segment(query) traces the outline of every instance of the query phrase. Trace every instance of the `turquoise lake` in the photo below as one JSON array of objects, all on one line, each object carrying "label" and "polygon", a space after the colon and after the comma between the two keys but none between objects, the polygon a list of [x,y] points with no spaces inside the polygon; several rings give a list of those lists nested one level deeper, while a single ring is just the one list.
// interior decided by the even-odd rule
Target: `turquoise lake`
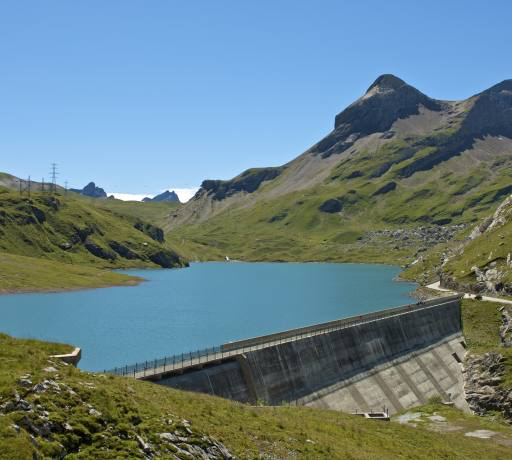
[{"label": "turquoise lake", "polygon": [[416,284],[392,281],[400,271],[398,267],[366,264],[209,262],[192,264],[189,268],[169,270],[131,270],[126,272],[144,277],[149,280],[135,287],[119,287],[61,293],[0,295],[0,331],[19,337],[41,339],[69,343],[82,348],[83,356],[79,367],[89,370],[101,370],[212,346],[231,341],[318,323],[414,302],[409,296]]}]

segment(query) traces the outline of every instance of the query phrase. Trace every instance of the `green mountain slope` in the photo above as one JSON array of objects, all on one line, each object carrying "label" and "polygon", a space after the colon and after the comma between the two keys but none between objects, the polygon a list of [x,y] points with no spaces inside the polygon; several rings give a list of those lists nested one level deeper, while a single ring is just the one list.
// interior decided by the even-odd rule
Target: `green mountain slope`
[{"label": "green mountain slope", "polygon": [[497,295],[512,295],[512,194],[499,204],[495,212],[480,220],[452,241],[433,248],[422,255],[401,275],[410,279],[424,277],[426,282],[440,279],[443,287],[454,289],[459,291]]},{"label": "green mountain slope", "polygon": [[[416,237],[412,229],[427,227],[424,232],[454,233],[493,210],[501,199],[512,191],[512,80],[507,80],[464,101],[439,101],[430,98],[394,76],[384,75],[371,85],[366,94],[337,116],[334,130],[302,155],[282,167],[250,169],[230,181],[204,181],[196,196],[167,219],[164,228],[183,240],[202,249],[208,257],[227,256],[255,260],[352,260],[401,261],[439,241]],[[398,241],[383,230],[403,230],[409,239]],[[200,257],[200,249],[194,255]]]},{"label": "green mountain slope", "polygon": [[[10,254],[9,264],[0,266],[0,290],[6,291],[104,286],[110,284],[133,284],[134,279],[93,269],[141,267],[181,267],[188,264],[165,239],[164,233],[160,228],[135,217],[99,206],[91,206],[86,199],[69,194],[56,194],[33,192],[30,199],[26,193],[22,195],[7,188],[0,188],[0,253]],[[24,256],[30,259],[15,258],[13,256]],[[48,277],[47,270],[52,270],[53,274]],[[31,263],[32,258],[43,259]],[[68,274],[57,278],[57,273]],[[22,268],[26,263],[27,269]],[[69,267],[75,265],[76,269]]]},{"label": "green mountain slope", "polygon": [[37,291],[54,291],[119,286],[131,286],[139,283],[142,278],[116,273],[109,270],[96,268],[80,264],[68,264],[40,258],[22,256],[0,252],[0,294]]}]

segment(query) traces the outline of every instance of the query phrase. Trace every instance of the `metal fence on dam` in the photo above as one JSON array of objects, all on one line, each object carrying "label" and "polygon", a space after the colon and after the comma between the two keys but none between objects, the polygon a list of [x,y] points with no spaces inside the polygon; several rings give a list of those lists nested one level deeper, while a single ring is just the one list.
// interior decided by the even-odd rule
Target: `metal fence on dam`
[{"label": "metal fence on dam", "polygon": [[316,336],[330,333],[359,325],[366,324],[399,315],[409,314],[420,311],[438,308],[447,305],[460,303],[460,295],[455,295],[387,309],[375,312],[289,330],[257,337],[232,342],[199,350],[181,353],[114,368],[104,372],[125,376],[143,379],[176,373],[181,373],[195,367],[202,367],[208,364],[219,362],[240,355],[289,342],[297,341]]}]

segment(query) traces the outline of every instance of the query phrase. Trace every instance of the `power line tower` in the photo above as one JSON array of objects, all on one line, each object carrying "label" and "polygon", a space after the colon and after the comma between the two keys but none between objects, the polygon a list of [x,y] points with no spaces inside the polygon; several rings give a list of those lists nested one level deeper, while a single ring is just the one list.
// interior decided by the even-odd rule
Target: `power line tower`
[{"label": "power line tower", "polygon": [[56,193],[57,189],[57,175],[58,177],[57,165],[56,163],[52,163],[51,166],[50,177],[51,175],[51,190],[54,192],[52,193]]},{"label": "power line tower", "polygon": [[65,195],[67,195],[68,189],[68,181],[65,181]]},{"label": "power line tower", "polygon": [[28,179],[28,197],[30,200],[31,194],[31,177],[29,174]]}]

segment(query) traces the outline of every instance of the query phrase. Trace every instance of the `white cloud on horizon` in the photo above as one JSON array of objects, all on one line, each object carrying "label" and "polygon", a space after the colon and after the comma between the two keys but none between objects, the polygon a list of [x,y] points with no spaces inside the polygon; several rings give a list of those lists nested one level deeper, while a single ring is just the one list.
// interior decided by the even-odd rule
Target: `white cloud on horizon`
[{"label": "white cloud on horizon", "polygon": [[[107,192],[107,196],[113,195],[117,199],[125,201],[141,201],[143,198],[148,197],[152,198],[158,194],[155,194],[137,194],[125,193],[111,192]],[[184,203],[188,201],[192,198],[199,188],[198,187],[190,188],[173,188],[171,187],[162,191],[158,193],[159,194],[167,190],[171,191],[174,190],[178,196],[181,202]]]}]

